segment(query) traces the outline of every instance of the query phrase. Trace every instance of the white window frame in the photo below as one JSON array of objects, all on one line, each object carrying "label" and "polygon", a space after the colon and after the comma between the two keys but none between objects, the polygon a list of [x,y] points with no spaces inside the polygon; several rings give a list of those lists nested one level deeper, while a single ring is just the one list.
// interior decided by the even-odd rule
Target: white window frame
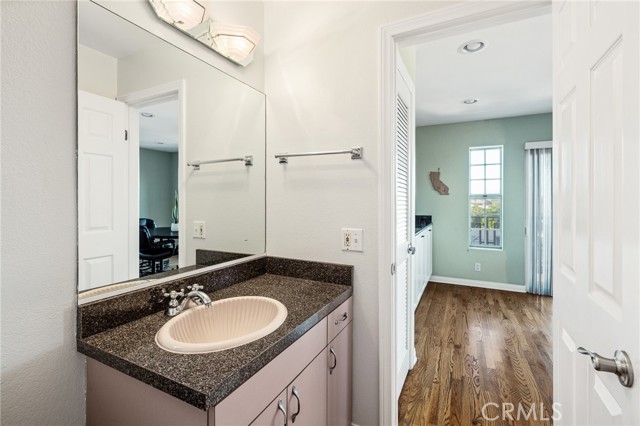
[{"label": "white window frame", "polygon": [[[504,145],[488,145],[486,146],[477,146],[469,147],[467,168],[468,174],[468,199],[467,203],[468,207],[467,222],[467,244],[469,249],[478,250],[502,251],[504,247]],[[500,244],[492,246],[488,245],[472,245],[471,238],[472,224],[472,200],[485,200],[487,199],[499,199],[501,208],[500,209]],[[492,149],[500,149],[500,194],[471,195],[471,185],[472,181],[471,176],[471,152],[481,150],[486,151]],[[486,156],[483,164],[486,168]],[[497,164],[492,162],[490,165]],[[487,180],[485,175],[485,181]]]}]

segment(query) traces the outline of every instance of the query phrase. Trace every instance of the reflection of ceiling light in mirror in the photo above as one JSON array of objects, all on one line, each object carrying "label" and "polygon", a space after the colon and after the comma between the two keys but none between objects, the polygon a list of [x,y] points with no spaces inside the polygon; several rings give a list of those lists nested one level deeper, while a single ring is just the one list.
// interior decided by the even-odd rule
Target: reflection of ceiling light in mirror
[{"label": "reflection of ceiling light in mirror", "polygon": [[157,16],[164,21],[184,31],[191,29],[203,21],[205,13],[205,7],[194,0],[149,0]]},{"label": "reflection of ceiling light in mirror", "polygon": [[151,118],[154,117],[154,114],[146,112],[141,112],[140,115],[147,118]]},{"label": "reflection of ceiling light in mirror", "polygon": [[478,103],[480,101],[477,99],[473,99],[469,98],[471,99],[466,99],[462,102],[465,104],[469,105]]},{"label": "reflection of ceiling light in mirror", "polygon": [[458,48],[459,53],[475,53],[480,51],[485,48],[486,44],[485,42],[478,40],[473,40],[465,43]]}]

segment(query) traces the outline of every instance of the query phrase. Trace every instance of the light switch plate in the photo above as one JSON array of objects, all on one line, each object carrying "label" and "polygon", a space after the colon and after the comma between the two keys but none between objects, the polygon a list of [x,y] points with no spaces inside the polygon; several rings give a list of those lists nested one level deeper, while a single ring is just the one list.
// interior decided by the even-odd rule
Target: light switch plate
[{"label": "light switch plate", "polygon": [[193,224],[194,230],[193,237],[197,239],[205,239],[206,237],[206,222],[204,221],[194,221]]},{"label": "light switch plate", "polygon": [[363,239],[362,241],[363,230],[354,228],[341,228],[342,242],[342,251],[352,251],[363,252]]}]

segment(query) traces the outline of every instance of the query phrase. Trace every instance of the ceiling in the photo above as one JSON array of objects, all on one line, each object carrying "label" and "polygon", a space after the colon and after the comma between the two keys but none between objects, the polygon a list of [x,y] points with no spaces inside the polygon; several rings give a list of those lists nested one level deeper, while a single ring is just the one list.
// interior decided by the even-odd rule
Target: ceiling
[{"label": "ceiling", "polygon": [[[178,99],[167,101],[160,103],[139,108],[140,114],[140,148],[150,149],[168,152],[178,152],[178,114],[179,110]],[[153,117],[145,117],[141,113],[148,113],[153,114]]]},{"label": "ceiling", "polygon": [[[506,24],[480,29],[449,37],[432,41],[416,46],[416,126],[421,126],[552,112],[552,88],[551,15],[547,14]],[[482,40],[486,47],[477,53],[459,53],[459,47],[472,40]],[[462,103],[466,99],[479,99],[476,104],[469,105]]]}]

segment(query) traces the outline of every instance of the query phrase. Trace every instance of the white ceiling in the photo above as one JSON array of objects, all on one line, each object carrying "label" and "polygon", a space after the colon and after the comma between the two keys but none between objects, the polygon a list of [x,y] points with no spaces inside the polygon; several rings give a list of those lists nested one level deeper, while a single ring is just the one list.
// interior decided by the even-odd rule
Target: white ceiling
[{"label": "white ceiling", "polygon": [[[552,84],[551,15],[546,15],[478,30],[428,42],[416,47],[416,124],[418,126],[488,119],[551,112],[552,108]],[[478,53],[459,53],[458,48],[470,40],[481,40],[487,45]],[[478,103],[469,106],[462,102],[469,98],[479,99]]]},{"label": "white ceiling", "polygon": [[139,112],[150,113],[154,116],[150,118],[140,115],[140,147],[155,150],[169,152],[178,152],[178,115],[179,109],[178,104],[178,100],[172,100],[161,103],[147,106],[139,108]]}]

